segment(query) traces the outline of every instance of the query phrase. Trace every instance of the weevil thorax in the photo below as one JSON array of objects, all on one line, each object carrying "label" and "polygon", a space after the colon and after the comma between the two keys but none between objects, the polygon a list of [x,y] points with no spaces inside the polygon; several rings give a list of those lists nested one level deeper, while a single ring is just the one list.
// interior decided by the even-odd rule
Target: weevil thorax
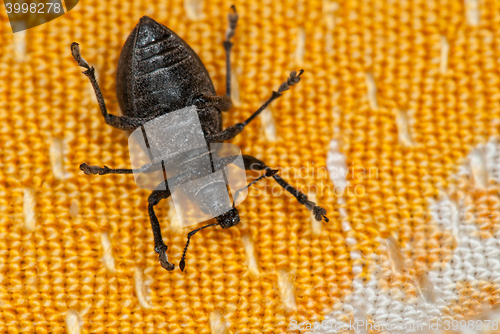
[{"label": "weevil thorax", "polygon": [[216,216],[216,220],[220,225],[223,229],[227,229],[238,224],[239,224],[240,220],[239,212],[236,208],[232,208],[232,209],[221,215],[217,217]]},{"label": "weevil thorax", "polygon": [[[216,94],[213,84],[205,67],[197,55],[188,44],[172,31],[163,25],[144,15],[128,37],[122,49],[118,64],[116,82],[117,98],[123,114],[131,117],[146,118],[157,116],[184,108],[195,104],[196,100],[202,95],[215,96]],[[219,132],[222,126],[221,115],[220,111],[213,106],[199,110],[200,120],[204,132],[208,133]]]},{"label": "weevil thorax", "polygon": [[205,137],[218,133],[222,131],[222,117],[221,113],[217,108],[213,107],[206,107],[208,108],[198,109],[198,114],[203,133],[205,134]]}]

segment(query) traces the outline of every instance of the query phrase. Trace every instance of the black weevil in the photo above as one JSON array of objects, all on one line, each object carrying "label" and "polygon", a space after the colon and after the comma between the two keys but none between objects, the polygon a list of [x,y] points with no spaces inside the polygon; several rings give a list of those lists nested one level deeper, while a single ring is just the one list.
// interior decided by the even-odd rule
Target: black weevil
[{"label": "black weevil", "polygon": [[[281,96],[289,87],[298,83],[303,72],[291,72],[290,76],[266,102],[244,122],[222,129],[222,111],[228,111],[232,105],[230,97],[230,51],[233,45],[230,41],[234,34],[238,17],[234,5],[229,16],[229,24],[223,45],[226,53],[226,95],[217,96],[213,84],[205,67],[197,55],[186,42],[165,26],[146,16],[142,17],[127,39],[121,52],[118,64],[116,82],[117,98],[124,116],[108,115],[103,97],[95,76],[95,70],[81,56],[78,43],[73,42],[71,46],[72,54],[79,65],[87,69],[84,73],[89,79],[94,89],[101,112],[107,124],[116,128],[130,132],[156,117],[190,106],[195,106],[200,120],[204,136],[207,142],[221,142],[234,138],[273,101]],[[248,186],[265,177],[271,177],[310,211],[318,221],[327,220],[326,210],[308,200],[307,196],[291,186],[262,161],[249,155],[242,155],[246,170],[266,171],[263,175],[252,182]],[[172,194],[165,181],[161,190],[155,189],[148,198],[148,210],[154,236],[155,250],[159,255],[159,261],[164,269],[171,271],[175,266],[168,261],[166,252],[168,248],[163,242],[160,226],[153,207]],[[181,271],[185,266],[185,255],[191,237],[200,230],[210,226],[220,225],[224,230],[240,223],[239,211],[234,206],[231,210],[216,217],[216,223],[207,225],[190,232],[180,264]],[[82,163],[79,168],[87,175],[124,174],[132,174],[135,170],[92,166]]]}]

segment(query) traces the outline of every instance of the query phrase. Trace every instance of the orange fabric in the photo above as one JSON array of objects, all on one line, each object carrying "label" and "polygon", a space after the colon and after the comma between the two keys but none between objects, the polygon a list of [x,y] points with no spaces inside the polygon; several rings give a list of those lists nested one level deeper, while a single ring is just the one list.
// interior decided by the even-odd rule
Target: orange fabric
[{"label": "orange fabric", "polygon": [[[60,18],[13,36],[4,10],[0,12],[0,333],[111,333],[284,333],[290,321],[318,321],[341,306],[355,276],[370,278],[369,255],[378,251],[378,237],[396,236],[401,247],[415,241],[415,260],[409,273],[427,269],[433,262],[446,260],[453,246],[441,246],[445,251],[432,255],[430,251],[442,239],[429,237],[427,201],[454,182],[450,177],[471,149],[500,131],[500,34],[500,1],[480,1],[478,26],[466,20],[470,8],[458,1],[266,1],[235,1],[240,18],[234,39],[233,68],[240,89],[235,108],[224,114],[225,127],[244,120],[285,80],[291,70],[305,69],[303,80],[272,105],[271,112],[276,128],[276,142],[269,139],[259,118],[231,142],[273,167],[281,168],[285,178],[307,193],[319,188],[318,203],[326,208],[330,222],[323,223],[316,235],[307,210],[291,196],[255,195],[275,185],[271,179],[258,183],[239,207],[243,222],[226,232],[217,227],[198,233],[191,242],[184,274],[177,268],[189,229],[177,228],[168,200],[156,206],[170,260],[177,264],[174,273],[163,270],[157,261],[147,210],[147,192],[136,187],[131,176],[85,176],[78,168],[80,162],[123,169],[129,166],[126,134],[104,124],[92,88],[71,56],[70,43],[79,42],[83,57],[95,67],[109,113],[120,114],[115,94],[115,72],[122,44],[141,16],[148,15],[176,32],[201,56],[219,94],[225,93],[225,59],[222,45],[230,1],[105,1],[81,0],[77,7]],[[363,196],[348,196],[342,205],[325,168],[330,140],[338,139],[349,168],[376,169],[377,175],[361,177],[348,173],[348,181],[364,188]],[[498,201],[485,208],[484,230],[494,230],[498,225],[499,210]],[[484,287],[489,304],[498,304],[498,288]],[[472,316],[477,313],[469,303],[462,303],[458,311]],[[371,72],[376,88],[375,96],[368,93]],[[446,63],[441,65],[444,44],[450,45]],[[252,244],[257,265],[249,264]],[[343,220],[350,222],[352,230],[341,229]],[[350,252],[359,251],[363,256],[354,260]],[[308,175],[299,175],[300,167],[307,167]],[[361,266],[361,273],[352,272],[353,266]]]}]

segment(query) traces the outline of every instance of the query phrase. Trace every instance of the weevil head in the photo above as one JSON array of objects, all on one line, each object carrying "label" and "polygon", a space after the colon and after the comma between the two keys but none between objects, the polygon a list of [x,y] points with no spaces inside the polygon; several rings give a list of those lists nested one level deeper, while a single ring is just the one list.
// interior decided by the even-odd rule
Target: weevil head
[{"label": "weevil head", "polygon": [[223,229],[227,229],[238,224],[239,224],[240,220],[239,212],[236,208],[232,208],[232,209],[216,217],[217,222]]}]

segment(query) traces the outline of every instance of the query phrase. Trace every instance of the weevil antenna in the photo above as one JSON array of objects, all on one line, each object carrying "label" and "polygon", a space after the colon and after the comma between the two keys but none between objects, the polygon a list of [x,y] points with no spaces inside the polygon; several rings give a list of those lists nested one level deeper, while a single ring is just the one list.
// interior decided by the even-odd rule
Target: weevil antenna
[{"label": "weevil antenna", "polygon": [[246,186],[236,191],[233,200],[233,208],[235,208],[235,203],[238,196],[240,192],[248,188],[252,185],[264,178],[273,176],[273,175],[277,174],[279,170],[274,170],[268,167],[266,169],[266,173],[260,176],[251,182]]},{"label": "weevil antenna", "polygon": [[191,237],[199,231],[208,227],[212,226],[219,225],[219,223],[214,223],[202,227],[192,231],[188,233],[187,241],[181,260],[179,264],[181,271],[183,271],[185,267],[185,257],[190,241]]}]

